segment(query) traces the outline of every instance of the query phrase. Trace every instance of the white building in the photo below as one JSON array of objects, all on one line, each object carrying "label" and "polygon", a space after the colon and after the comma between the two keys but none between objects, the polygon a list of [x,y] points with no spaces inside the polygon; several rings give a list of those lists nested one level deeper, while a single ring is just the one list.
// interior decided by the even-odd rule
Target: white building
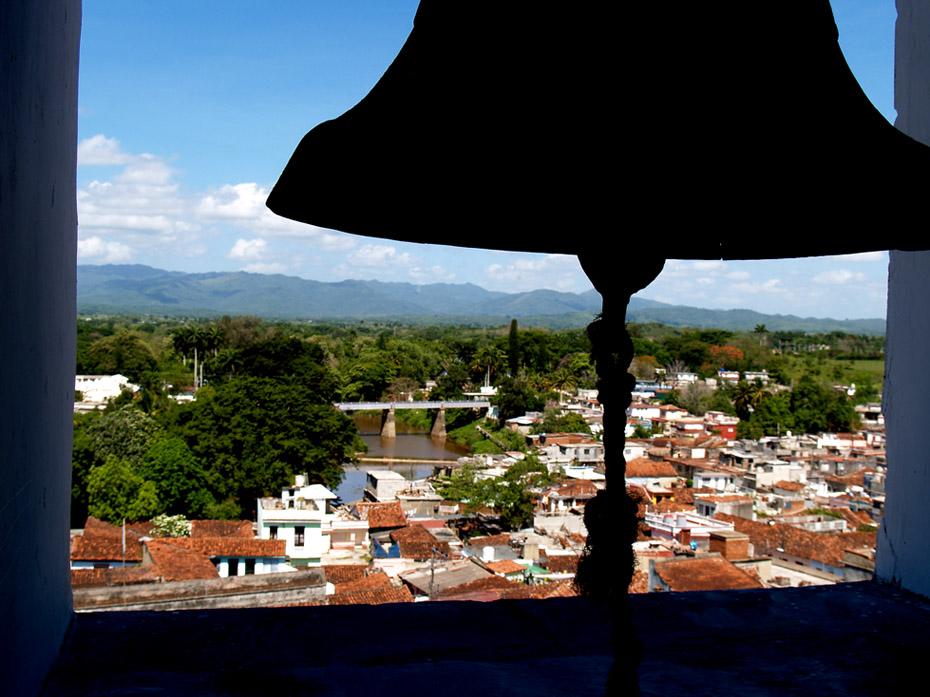
[{"label": "white building", "polygon": [[674,540],[686,545],[696,541],[698,547],[707,548],[711,533],[721,530],[734,530],[733,523],[725,522],[688,512],[657,514],[647,512],[645,516],[646,525],[650,528],[652,537],[668,540]]},{"label": "white building", "polygon": [[81,392],[80,400],[75,399],[75,411],[90,411],[103,408],[108,400],[119,396],[125,388],[134,392],[138,390],[139,386],[130,383],[128,377],[120,374],[114,375],[75,375],[75,392]]},{"label": "white building", "polygon": [[367,470],[366,477],[365,496],[375,502],[387,502],[395,500],[397,494],[407,488],[408,481],[399,473],[392,470]]},{"label": "white building", "polygon": [[321,565],[322,556],[330,550],[332,542],[333,522],[336,517],[330,510],[329,501],[337,498],[335,494],[320,484],[307,485],[304,475],[296,475],[294,486],[283,488],[280,499],[264,498],[258,500],[257,511],[257,528],[259,537],[263,539],[282,539],[286,541],[286,552],[293,566]]}]

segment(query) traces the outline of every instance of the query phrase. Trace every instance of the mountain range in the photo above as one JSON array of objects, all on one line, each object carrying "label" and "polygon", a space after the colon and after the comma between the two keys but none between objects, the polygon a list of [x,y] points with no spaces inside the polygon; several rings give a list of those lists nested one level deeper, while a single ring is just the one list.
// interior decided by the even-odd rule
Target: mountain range
[{"label": "mountain range", "polygon": [[[515,293],[490,291],[473,284],[430,284],[353,280],[328,283],[277,274],[237,272],[188,273],[162,270],[143,265],[82,265],[77,267],[77,299],[79,314],[134,314],[191,317],[250,314],[272,319],[303,320],[380,318],[437,323],[500,324],[516,317],[523,324],[559,328],[584,326],[601,310],[601,297],[594,289],[580,294],[545,290]],[[670,305],[634,296],[627,312],[628,321],[661,323],[676,326],[710,327],[746,331],[764,323],[768,330],[838,331],[875,334],[884,334],[884,319],[839,320],[763,314],[749,310],[711,310]]]}]

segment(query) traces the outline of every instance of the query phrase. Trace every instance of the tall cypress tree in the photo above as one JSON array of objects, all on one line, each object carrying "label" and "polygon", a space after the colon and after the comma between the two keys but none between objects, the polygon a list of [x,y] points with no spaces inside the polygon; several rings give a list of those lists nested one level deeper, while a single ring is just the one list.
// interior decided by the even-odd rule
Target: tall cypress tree
[{"label": "tall cypress tree", "polygon": [[513,318],[510,325],[508,352],[508,358],[510,375],[515,378],[518,373],[520,364],[520,355],[518,331],[518,324],[517,319]]}]

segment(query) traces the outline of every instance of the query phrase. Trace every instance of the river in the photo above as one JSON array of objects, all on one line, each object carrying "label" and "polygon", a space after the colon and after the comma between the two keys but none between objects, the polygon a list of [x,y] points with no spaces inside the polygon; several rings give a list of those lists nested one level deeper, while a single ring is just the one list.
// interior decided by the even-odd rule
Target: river
[{"label": "river", "polygon": [[[368,414],[353,417],[362,438],[368,446],[368,457],[410,458],[418,460],[426,459],[435,460],[454,460],[469,453],[468,448],[449,439],[437,439],[399,420],[396,421],[396,439],[384,439],[380,437],[381,416]],[[335,492],[343,503],[362,499],[366,479],[365,470],[374,468],[381,469],[389,468],[401,474],[408,480],[424,478],[432,474],[433,465],[408,463],[386,466],[361,463],[356,466],[344,466],[344,479]]]}]

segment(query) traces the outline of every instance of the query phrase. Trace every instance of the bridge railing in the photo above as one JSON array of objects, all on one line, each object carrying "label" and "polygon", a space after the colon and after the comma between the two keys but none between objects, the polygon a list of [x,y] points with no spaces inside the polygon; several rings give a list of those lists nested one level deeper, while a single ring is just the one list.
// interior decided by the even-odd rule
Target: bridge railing
[{"label": "bridge railing", "polygon": [[405,401],[393,402],[342,402],[334,404],[335,408],[344,411],[379,410],[398,409],[422,409],[483,408],[488,409],[491,405],[489,401],[448,400],[444,401],[432,401],[410,402]]}]

